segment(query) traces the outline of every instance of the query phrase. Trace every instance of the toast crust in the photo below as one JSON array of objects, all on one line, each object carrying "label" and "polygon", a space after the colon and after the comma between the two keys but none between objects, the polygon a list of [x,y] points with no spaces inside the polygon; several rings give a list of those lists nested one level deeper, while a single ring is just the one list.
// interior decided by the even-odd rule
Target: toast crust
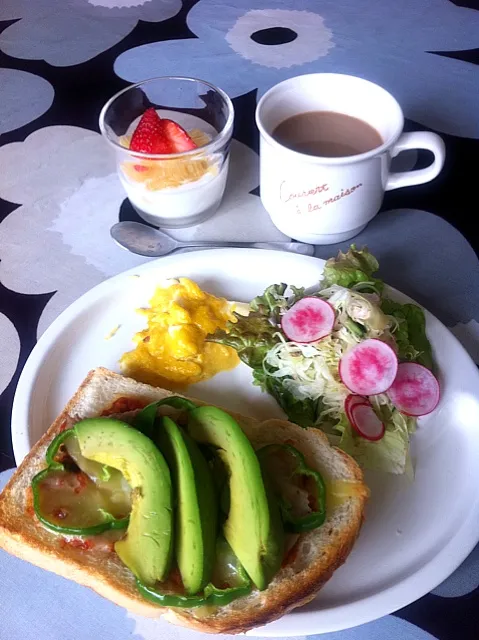
[{"label": "toast crust", "polygon": [[[44,457],[47,446],[60,431],[83,418],[99,415],[119,397],[131,397],[145,403],[178,394],[140,383],[99,367],[89,373],[63,411],[23,461],[0,495],[0,547],[18,557],[92,589],[102,596],[139,615],[150,617],[163,616],[172,623],[209,633],[241,633],[279,618],[291,610],[312,600],[338,567],[344,563],[353,546],[361,527],[368,490],[363,481],[362,473],[355,461],[342,451],[330,446],[325,435],[317,429],[305,429],[283,420],[268,420],[262,423],[228,411],[238,422],[255,447],[273,442],[294,444],[304,454],[308,464],[330,479],[356,483],[354,494],[332,509],[322,527],[301,535],[298,540],[296,557],[280,570],[266,590],[257,591],[226,606],[206,612],[194,609],[167,609],[148,602],[137,591],[133,575],[121,562],[117,555],[101,543],[88,550],[73,546],[61,536],[42,527],[28,512],[29,489],[32,477],[45,466]],[[194,400],[198,404],[206,403]]]}]

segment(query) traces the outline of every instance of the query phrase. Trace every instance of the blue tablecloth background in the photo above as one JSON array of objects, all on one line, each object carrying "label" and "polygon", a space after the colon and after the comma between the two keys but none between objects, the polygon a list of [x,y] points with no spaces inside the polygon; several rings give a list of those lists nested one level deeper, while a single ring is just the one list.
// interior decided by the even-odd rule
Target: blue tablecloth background
[{"label": "blue tablecloth background", "polygon": [[[104,279],[145,260],[123,252],[108,239],[111,223],[137,218],[118,181],[112,157],[100,137],[97,125],[100,108],[110,96],[130,83],[157,75],[189,75],[203,78],[225,89],[234,100],[236,115],[229,184],[222,210],[203,226],[174,233],[177,238],[272,240],[282,238],[262,209],[258,196],[258,136],[253,122],[257,99],[272,85],[293,75],[324,71],[356,74],[383,85],[397,97],[405,112],[407,130],[434,130],[446,141],[447,159],[443,173],[431,184],[387,193],[380,213],[355,242],[368,245],[379,259],[384,280],[415,298],[447,324],[479,364],[479,279],[476,178],[479,153],[479,3],[475,0],[235,0],[49,0],[2,0],[0,7],[0,488],[14,468],[10,434],[11,403],[20,372],[36,341],[53,319],[81,294]],[[0,551],[0,640],[145,640],[198,638],[196,633],[134,617],[84,588],[36,568]],[[321,636],[323,640],[473,640],[479,639],[479,551],[478,547],[448,580],[422,599],[395,613],[362,627]],[[405,168],[424,166],[429,159],[420,152],[396,160]],[[340,246],[318,247],[316,256],[327,258]]]}]

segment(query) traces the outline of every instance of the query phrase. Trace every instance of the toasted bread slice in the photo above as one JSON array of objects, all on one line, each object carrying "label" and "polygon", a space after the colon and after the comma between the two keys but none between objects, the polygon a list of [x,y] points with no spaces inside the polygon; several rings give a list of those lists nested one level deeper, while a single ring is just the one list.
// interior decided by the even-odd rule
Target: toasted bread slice
[{"label": "toasted bread slice", "polygon": [[86,549],[65,542],[65,538],[46,529],[37,520],[32,511],[30,486],[33,476],[45,466],[45,453],[48,445],[58,432],[84,418],[98,416],[120,398],[130,398],[145,404],[175,394],[137,382],[99,367],[90,372],[62,413],[33,448],[12,477],[0,496],[0,547],[13,554],[38,566],[91,588],[104,597],[137,614],[152,617],[162,616],[176,624],[211,633],[239,633],[275,620],[291,610],[312,600],[337,568],[345,561],[359,533],[368,492],[357,464],[343,452],[331,446],[322,432],[316,429],[305,429],[286,421],[276,420],[261,422],[232,413],[255,448],[270,443],[290,443],[303,453],[309,466],[321,472],[332,496],[338,486],[341,499],[330,501],[327,518],[322,527],[300,535],[295,544],[294,552],[287,555],[286,561],[266,590],[260,592],[256,590],[224,607],[212,609],[168,609],[157,606],[144,599],[136,589],[134,577],[108,545],[93,541],[93,548]]}]

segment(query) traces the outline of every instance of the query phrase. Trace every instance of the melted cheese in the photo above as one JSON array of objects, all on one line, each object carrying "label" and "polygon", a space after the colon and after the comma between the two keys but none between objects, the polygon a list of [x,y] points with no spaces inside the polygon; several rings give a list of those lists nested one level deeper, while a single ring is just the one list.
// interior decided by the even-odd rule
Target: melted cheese
[{"label": "melted cheese", "polygon": [[345,502],[350,498],[361,497],[368,497],[369,492],[366,486],[360,482],[340,480],[326,480],[326,502],[328,510],[336,508]]}]

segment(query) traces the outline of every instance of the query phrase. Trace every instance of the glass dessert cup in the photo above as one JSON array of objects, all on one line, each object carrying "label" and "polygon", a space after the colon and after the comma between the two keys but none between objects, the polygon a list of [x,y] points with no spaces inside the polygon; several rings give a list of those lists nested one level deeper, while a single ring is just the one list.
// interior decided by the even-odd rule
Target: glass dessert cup
[{"label": "glass dessert cup", "polygon": [[[199,224],[212,216],[220,204],[225,190],[229,159],[229,150],[233,127],[234,109],[231,100],[223,91],[204,81],[192,78],[171,76],[154,78],[133,85],[119,92],[108,101],[101,111],[99,125],[102,134],[115,151],[118,174],[133,207],[145,221],[157,227],[178,228]],[[166,118],[179,124],[190,136],[197,148],[179,153],[162,154],[134,151],[129,148],[132,136],[143,114],[152,106],[161,119]]]}]

